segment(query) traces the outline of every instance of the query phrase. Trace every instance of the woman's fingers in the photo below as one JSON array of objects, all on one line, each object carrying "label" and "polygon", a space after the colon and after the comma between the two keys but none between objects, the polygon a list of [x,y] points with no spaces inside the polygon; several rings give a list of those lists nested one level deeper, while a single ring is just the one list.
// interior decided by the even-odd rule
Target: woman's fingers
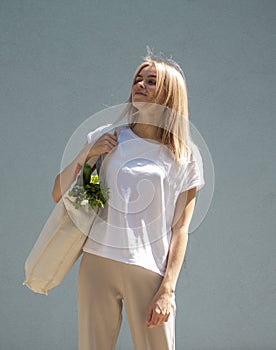
[{"label": "woman's fingers", "polygon": [[108,141],[115,146],[117,145],[117,136],[111,134],[107,134],[106,136],[107,140]]},{"label": "woman's fingers", "polygon": [[104,142],[109,143],[114,146],[118,145],[117,144],[117,136],[107,133],[103,135],[100,139],[103,139]]},{"label": "woman's fingers", "polygon": [[152,328],[160,325],[168,321],[170,314],[170,312],[164,311],[162,313],[162,311],[157,304],[156,304],[154,308],[153,309],[151,308],[147,322],[147,326],[148,328]]},{"label": "woman's fingers", "polygon": [[147,319],[147,324],[150,324],[152,320],[153,311],[152,308],[150,308]]},{"label": "woman's fingers", "polygon": [[94,143],[89,152],[88,157],[89,158],[93,156],[98,156],[102,154],[109,153],[113,148],[117,146],[117,133],[114,135],[107,133],[106,133],[103,135]]},{"label": "woman's fingers", "polygon": [[150,328],[161,325],[169,320],[170,315],[172,306],[172,293],[164,291],[161,288],[156,294],[150,306],[148,316],[147,323],[147,327]]},{"label": "woman's fingers", "polygon": [[153,326],[157,326],[162,323],[163,319],[163,314],[162,316],[161,311],[157,305],[156,306],[154,310],[152,320],[152,324]]},{"label": "woman's fingers", "polygon": [[100,143],[100,147],[102,147],[104,152],[108,153],[109,152],[115,147],[117,146],[117,140],[113,135],[107,134],[109,135],[103,135],[103,138]]},{"label": "woman's fingers", "polygon": [[170,314],[170,313],[165,317],[164,322],[167,322],[169,318]]}]

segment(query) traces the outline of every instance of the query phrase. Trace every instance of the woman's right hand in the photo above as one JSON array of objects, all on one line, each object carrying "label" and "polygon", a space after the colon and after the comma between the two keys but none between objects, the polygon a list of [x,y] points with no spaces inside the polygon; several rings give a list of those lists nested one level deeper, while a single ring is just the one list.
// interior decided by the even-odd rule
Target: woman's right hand
[{"label": "woman's right hand", "polygon": [[92,146],[87,141],[82,149],[75,159],[61,172],[56,176],[54,186],[52,192],[52,197],[55,202],[58,202],[67,189],[69,188],[76,177],[76,175],[79,171],[79,167],[91,159],[92,163],[95,163],[98,157],[102,154],[109,153],[117,144],[117,134],[115,130],[114,135],[107,133],[103,134]]},{"label": "woman's right hand", "polygon": [[[87,147],[89,150],[87,153],[86,161],[93,157],[98,157],[102,154],[105,154],[110,152],[113,148],[117,146],[117,132],[115,131],[114,135],[109,133],[104,134],[94,143],[92,147],[88,144],[87,143]],[[90,149],[88,148],[91,147]]]}]

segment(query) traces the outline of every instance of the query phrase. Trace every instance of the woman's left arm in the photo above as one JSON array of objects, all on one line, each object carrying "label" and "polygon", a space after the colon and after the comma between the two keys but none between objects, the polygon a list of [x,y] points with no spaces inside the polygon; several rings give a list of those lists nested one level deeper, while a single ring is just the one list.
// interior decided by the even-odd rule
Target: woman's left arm
[{"label": "woman's left arm", "polygon": [[149,309],[147,320],[147,327],[152,328],[168,321],[171,310],[172,297],[175,290],[178,277],[184,260],[188,239],[188,230],[194,211],[196,196],[196,189],[195,187],[180,194],[178,199],[176,205],[172,229],[172,236],[170,244],[166,270],[165,274],[159,289],[154,298]]}]

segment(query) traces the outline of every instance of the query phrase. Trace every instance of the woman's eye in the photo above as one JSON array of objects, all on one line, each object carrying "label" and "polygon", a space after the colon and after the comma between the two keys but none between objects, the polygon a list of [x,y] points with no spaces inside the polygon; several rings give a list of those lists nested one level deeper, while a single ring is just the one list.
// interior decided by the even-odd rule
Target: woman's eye
[{"label": "woman's eye", "polygon": [[[150,85],[156,85],[156,81],[152,79],[151,79],[146,82]],[[136,84],[142,81],[142,79],[136,79],[134,84]]]}]

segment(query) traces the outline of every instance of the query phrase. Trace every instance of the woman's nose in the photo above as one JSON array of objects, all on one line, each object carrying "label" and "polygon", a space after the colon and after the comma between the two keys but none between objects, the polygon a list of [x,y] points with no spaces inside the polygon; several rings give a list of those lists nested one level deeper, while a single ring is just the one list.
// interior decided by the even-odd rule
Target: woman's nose
[{"label": "woman's nose", "polygon": [[144,84],[144,81],[140,80],[142,81],[139,81],[137,85],[142,87],[146,86]]}]

